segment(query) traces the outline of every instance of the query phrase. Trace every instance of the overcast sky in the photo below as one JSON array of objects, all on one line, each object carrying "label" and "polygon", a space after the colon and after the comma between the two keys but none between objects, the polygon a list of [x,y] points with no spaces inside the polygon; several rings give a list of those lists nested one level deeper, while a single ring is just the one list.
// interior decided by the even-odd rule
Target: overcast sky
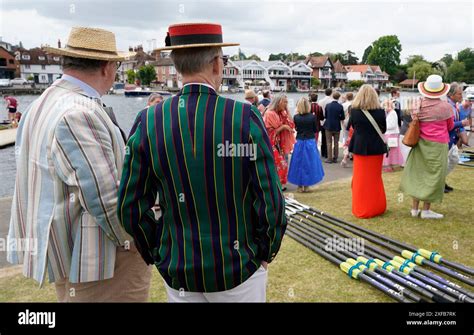
[{"label": "overcast sky", "polygon": [[[247,56],[254,53],[267,61],[269,53],[296,52],[307,54],[311,52],[344,52],[352,49],[361,60],[365,48],[380,36],[396,34],[402,43],[402,63],[411,54],[421,54],[431,61],[439,59],[446,53],[455,53],[467,47],[474,47],[474,0],[450,1],[422,1],[401,3],[393,1],[347,1],[336,2],[308,0],[304,1],[233,1],[225,0],[221,1],[119,0],[0,0],[0,36],[6,41],[16,45],[20,40],[27,49],[45,44],[56,46],[58,38],[64,43],[72,26],[83,25],[103,28],[113,31],[116,35],[119,49],[126,50],[130,46],[141,44],[147,49],[151,49],[154,38],[156,47],[164,45],[167,26],[179,22],[216,22],[223,25],[224,41],[241,43],[241,49]],[[237,47],[226,48],[225,53],[232,55],[237,53]]]}]

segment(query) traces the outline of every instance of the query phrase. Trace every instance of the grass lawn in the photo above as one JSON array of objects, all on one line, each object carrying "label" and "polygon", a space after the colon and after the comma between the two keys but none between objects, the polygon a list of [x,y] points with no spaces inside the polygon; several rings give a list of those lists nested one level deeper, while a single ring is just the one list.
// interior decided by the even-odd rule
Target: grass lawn
[{"label": "grass lawn", "polygon": [[[355,219],[351,214],[351,203],[350,180],[343,180],[317,186],[312,193],[294,195],[298,201],[327,212],[333,215],[368,228],[412,245],[430,250],[436,250],[448,260],[456,261],[474,268],[474,205],[474,169],[467,167],[458,167],[448,178],[448,184],[454,187],[455,191],[446,195],[442,204],[433,204],[433,210],[445,214],[444,220],[424,220],[411,218],[410,214],[411,198],[401,198],[398,189],[401,172],[387,173],[383,176],[387,195],[388,209],[383,216],[368,220]],[[267,300],[271,302],[392,302],[393,300],[366,284],[351,279],[334,265],[289,238],[285,237],[279,254],[269,268],[269,277]],[[0,279],[0,301],[17,302],[33,302],[56,301],[54,286],[48,284],[42,289],[38,289],[35,281],[24,279],[20,274],[6,278]],[[156,302],[167,301],[160,276],[154,271],[151,293],[151,301]]]}]

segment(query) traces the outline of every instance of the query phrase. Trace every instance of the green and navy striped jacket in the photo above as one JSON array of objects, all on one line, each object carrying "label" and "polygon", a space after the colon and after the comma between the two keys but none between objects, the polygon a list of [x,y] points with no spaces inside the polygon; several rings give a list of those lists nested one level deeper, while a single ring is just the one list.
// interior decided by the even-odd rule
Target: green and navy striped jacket
[{"label": "green and navy striped jacket", "polygon": [[[259,268],[261,261],[271,262],[278,252],[286,226],[284,199],[274,163],[272,149],[259,111],[247,104],[221,97],[209,86],[197,84],[184,85],[180,93],[155,106],[141,112],[133,127],[127,145],[122,178],[119,193],[118,216],[126,231],[134,237],[138,248],[147,263],[154,263],[169,286],[177,290],[200,292],[214,292],[232,289],[246,280]],[[248,148],[255,148],[255,155],[250,155],[251,151],[221,150],[226,143]],[[152,209],[158,193],[162,214],[161,219],[155,220]]]}]

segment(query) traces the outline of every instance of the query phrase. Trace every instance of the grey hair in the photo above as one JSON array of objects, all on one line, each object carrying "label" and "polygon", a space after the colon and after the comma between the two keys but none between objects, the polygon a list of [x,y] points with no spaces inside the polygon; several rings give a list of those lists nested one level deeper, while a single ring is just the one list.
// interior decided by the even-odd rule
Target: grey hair
[{"label": "grey hair", "polygon": [[173,50],[171,54],[171,58],[178,72],[183,75],[192,75],[204,71],[214,59],[222,54],[222,51],[220,47],[199,47],[195,48],[191,48],[179,49]]},{"label": "grey hair", "polygon": [[73,57],[63,56],[62,61],[62,65],[63,69],[68,70],[74,70],[88,72],[93,72],[99,69],[104,66],[109,62],[102,60],[98,60],[79,58]]},{"label": "grey hair", "polygon": [[284,94],[279,94],[281,95],[276,96],[270,103],[267,108],[267,110],[271,110],[278,111],[279,105],[282,100],[288,97]]},{"label": "grey hair", "polygon": [[452,82],[451,84],[450,82],[450,88],[447,94],[447,96],[452,96],[456,93],[458,89],[461,89],[462,91],[462,88],[460,84],[456,82]]},{"label": "grey hair", "polygon": [[160,99],[161,101],[164,100],[163,96],[161,94],[157,93],[152,93],[149,97],[147,103],[148,101],[148,105],[149,105],[155,100]]}]

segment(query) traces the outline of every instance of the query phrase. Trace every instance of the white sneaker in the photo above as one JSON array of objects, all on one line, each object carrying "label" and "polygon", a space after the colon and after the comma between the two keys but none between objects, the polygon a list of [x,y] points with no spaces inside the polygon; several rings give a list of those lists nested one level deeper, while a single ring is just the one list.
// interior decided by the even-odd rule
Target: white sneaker
[{"label": "white sneaker", "polygon": [[414,217],[418,217],[418,215],[419,215],[421,211],[418,209],[411,209],[411,216]]},{"label": "white sneaker", "polygon": [[421,218],[424,219],[440,219],[444,218],[444,215],[440,214],[430,210],[422,210],[421,213]]}]

